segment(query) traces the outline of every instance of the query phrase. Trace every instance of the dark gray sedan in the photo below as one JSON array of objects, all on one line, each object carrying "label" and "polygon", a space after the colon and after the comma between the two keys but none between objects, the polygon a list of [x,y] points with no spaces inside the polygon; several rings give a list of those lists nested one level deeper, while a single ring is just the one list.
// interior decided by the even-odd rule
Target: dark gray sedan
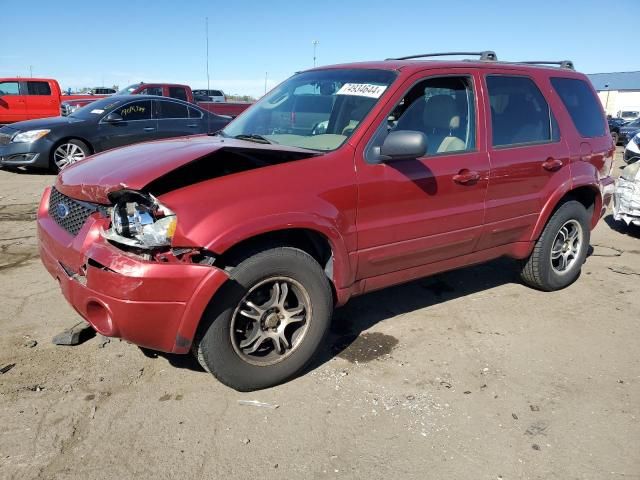
[{"label": "dark gray sedan", "polygon": [[198,134],[213,133],[223,128],[231,119],[225,116],[215,115],[200,108],[196,105],[175,99],[153,96],[133,95],[103,98],[77,110],[67,117],[54,117],[15,123],[0,128],[0,166],[47,168],[56,171],[91,154],[117,147],[145,141]]}]

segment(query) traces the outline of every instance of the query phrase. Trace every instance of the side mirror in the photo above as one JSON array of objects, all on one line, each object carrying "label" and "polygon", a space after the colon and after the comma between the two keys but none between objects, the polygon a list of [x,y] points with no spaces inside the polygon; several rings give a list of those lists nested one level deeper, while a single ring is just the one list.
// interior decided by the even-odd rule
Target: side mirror
[{"label": "side mirror", "polygon": [[104,119],[104,122],[109,123],[116,123],[123,122],[124,120],[120,115],[114,112],[110,112]]},{"label": "side mirror", "polygon": [[424,156],[427,151],[427,139],[425,134],[421,132],[408,130],[393,131],[388,134],[379,150],[379,163],[400,160],[415,159]]}]

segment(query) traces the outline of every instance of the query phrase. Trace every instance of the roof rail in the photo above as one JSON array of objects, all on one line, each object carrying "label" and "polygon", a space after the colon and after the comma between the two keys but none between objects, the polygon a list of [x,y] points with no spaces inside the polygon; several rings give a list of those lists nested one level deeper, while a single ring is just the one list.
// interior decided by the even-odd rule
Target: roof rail
[{"label": "roof rail", "polygon": [[562,68],[568,69],[575,70],[574,63],[570,60],[563,60],[561,61],[528,61],[514,62],[516,63],[536,65],[556,65]]},{"label": "roof rail", "polygon": [[481,61],[497,61],[497,56],[495,52],[487,50],[488,51],[474,52],[453,52],[431,53],[414,55],[394,58],[389,58],[385,60],[406,60],[429,57],[452,56],[457,56],[461,55],[470,56],[479,56]]}]

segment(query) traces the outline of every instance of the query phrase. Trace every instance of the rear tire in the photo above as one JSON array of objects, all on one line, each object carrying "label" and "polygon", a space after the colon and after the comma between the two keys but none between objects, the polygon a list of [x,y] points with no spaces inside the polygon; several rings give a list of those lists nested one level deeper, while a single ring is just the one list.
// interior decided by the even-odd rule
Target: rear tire
[{"label": "rear tire", "polygon": [[256,253],[241,261],[231,270],[229,279],[215,296],[204,314],[193,349],[200,364],[223,383],[239,391],[250,391],[274,386],[286,381],[304,369],[316,353],[328,330],[333,308],[332,290],[321,266],[306,252],[292,247],[279,247]]},{"label": "rear tire", "polygon": [[521,277],[524,283],[534,288],[545,291],[552,291],[562,289],[574,282],[578,277],[586,257],[590,239],[590,220],[589,213],[581,203],[573,199],[562,204],[550,218],[535,245],[530,257],[522,262]]}]

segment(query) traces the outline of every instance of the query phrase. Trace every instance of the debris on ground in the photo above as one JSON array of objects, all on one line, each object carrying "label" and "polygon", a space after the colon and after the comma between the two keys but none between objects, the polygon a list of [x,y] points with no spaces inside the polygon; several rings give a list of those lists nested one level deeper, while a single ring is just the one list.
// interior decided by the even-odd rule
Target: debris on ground
[{"label": "debris on ground", "polygon": [[530,409],[532,412],[536,412],[540,411],[540,407],[536,405],[530,405]]},{"label": "debris on ground", "polygon": [[513,413],[512,412],[512,417],[514,420],[518,420],[518,418],[517,414]]},{"label": "debris on ground", "polygon": [[104,348],[107,344],[111,342],[111,339],[108,337],[99,334],[98,337],[98,348]]},{"label": "debris on ground", "polygon": [[0,373],[3,374],[7,373],[9,371],[17,365],[14,363],[11,364],[9,364],[1,368],[0,369]]},{"label": "debris on ground", "polygon": [[241,442],[245,445],[249,444],[250,443],[250,439],[248,438],[243,438]]},{"label": "debris on ground", "polygon": [[28,340],[22,345],[25,347],[30,348],[34,348],[38,344],[36,340]]},{"label": "debris on ground", "polygon": [[279,404],[273,404],[262,402],[255,400],[238,400],[238,405],[251,406],[271,409],[275,409],[279,408]]},{"label": "debris on ground", "polygon": [[95,332],[90,325],[83,321],[81,321],[53,337],[52,342],[56,345],[60,345],[71,346],[80,344],[92,337]]}]

